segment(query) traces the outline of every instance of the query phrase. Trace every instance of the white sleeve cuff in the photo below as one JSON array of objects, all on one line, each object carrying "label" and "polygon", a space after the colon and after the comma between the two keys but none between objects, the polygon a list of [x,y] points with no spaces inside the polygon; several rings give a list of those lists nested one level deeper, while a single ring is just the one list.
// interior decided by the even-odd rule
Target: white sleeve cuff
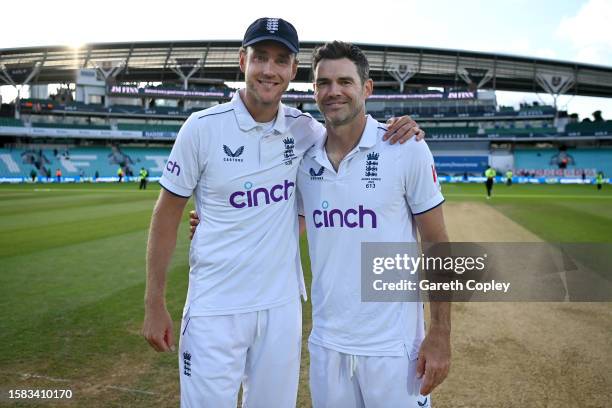
[{"label": "white sleeve cuff", "polygon": [[435,195],[426,201],[418,204],[411,204],[410,206],[411,212],[415,215],[421,214],[426,212],[438,206],[444,202],[444,198],[441,193],[442,192],[437,192]]},{"label": "white sleeve cuff", "polygon": [[163,188],[171,193],[184,198],[188,198],[192,196],[193,191],[189,189],[182,187],[176,185],[163,176],[159,179],[159,183]]}]

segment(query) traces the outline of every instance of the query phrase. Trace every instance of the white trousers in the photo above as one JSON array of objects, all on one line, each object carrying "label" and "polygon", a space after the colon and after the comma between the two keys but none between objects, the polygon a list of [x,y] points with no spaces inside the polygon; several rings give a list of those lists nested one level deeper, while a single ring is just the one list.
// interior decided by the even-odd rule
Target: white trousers
[{"label": "white trousers", "polygon": [[240,385],[243,385],[243,407],[254,408],[264,407],[295,408],[299,376],[301,344],[301,302],[297,297],[296,300],[281,306],[256,312],[215,316],[189,316],[189,311],[183,319],[179,348],[179,359],[181,402],[181,408],[200,408],[205,407],[222,408],[236,408]]},{"label": "white trousers", "polygon": [[342,353],[328,348],[309,343],[310,359],[310,386],[313,408],[357,408],[361,407],[374,408],[387,408],[404,407],[427,408],[431,407],[430,396],[420,396],[421,379],[416,378],[417,360],[410,360],[407,355],[399,357],[373,356],[359,356]]}]

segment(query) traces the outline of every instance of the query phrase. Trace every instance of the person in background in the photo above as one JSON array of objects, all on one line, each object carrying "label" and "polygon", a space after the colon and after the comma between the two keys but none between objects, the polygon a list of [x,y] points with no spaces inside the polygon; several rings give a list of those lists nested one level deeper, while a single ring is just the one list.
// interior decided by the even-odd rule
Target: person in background
[{"label": "person in background", "polygon": [[139,189],[146,189],[147,183],[148,171],[143,167],[142,167],[139,174],[140,178],[140,182]]},{"label": "person in background", "polygon": [[62,174],[61,169],[59,168],[57,168],[55,175],[56,173],[56,182],[59,183],[61,182]]},{"label": "person in background", "polygon": [[124,175],[123,168],[121,167],[119,167],[117,171],[118,181],[120,183],[121,183]]},{"label": "person in background", "polygon": [[598,191],[602,190],[602,186],[604,181],[604,177],[603,172],[599,171],[597,175],[595,180],[597,188]]},{"label": "person in background", "polygon": [[509,169],[506,173],[506,184],[507,186],[511,186],[513,181],[513,173],[511,169]]},{"label": "person in background", "polygon": [[489,166],[485,172],[486,182],[485,181],[487,193],[487,199],[490,199],[496,173],[495,169]]},{"label": "person in background", "polygon": [[31,180],[32,182],[36,182],[37,176],[37,172],[33,167],[30,173]]}]

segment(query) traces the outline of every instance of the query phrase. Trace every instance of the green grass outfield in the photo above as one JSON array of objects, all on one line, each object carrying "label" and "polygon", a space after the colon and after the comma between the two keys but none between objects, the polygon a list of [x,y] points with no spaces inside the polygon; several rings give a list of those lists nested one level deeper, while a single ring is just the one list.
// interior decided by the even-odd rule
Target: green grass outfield
[{"label": "green grass outfield", "polygon": [[[143,318],[144,264],[147,229],[159,187],[152,183],[148,191],[139,191],[136,185],[84,184],[80,185],[0,185],[0,372],[0,406],[16,405],[6,399],[9,389],[72,389],[74,405],[91,407],[104,406],[178,406],[178,380],[176,355],[154,353],[139,334]],[[612,186],[606,185],[600,193],[593,186],[571,185],[535,186],[529,185],[495,186],[493,200],[485,201],[483,185],[443,185],[443,191],[448,201],[469,200],[483,202],[493,206],[545,240],[568,242],[612,242]],[[187,221],[180,228],[180,238],[168,278],[167,300],[177,331],[187,286]],[[308,402],[307,387],[303,376],[299,399],[303,405]],[[310,307],[304,307],[304,329],[306,334],[310,327]],[[302,244],[306,278],[310,282],[310,270],[303,239]],[[41,402],[40,406],[51,406],[49,402]]]}]

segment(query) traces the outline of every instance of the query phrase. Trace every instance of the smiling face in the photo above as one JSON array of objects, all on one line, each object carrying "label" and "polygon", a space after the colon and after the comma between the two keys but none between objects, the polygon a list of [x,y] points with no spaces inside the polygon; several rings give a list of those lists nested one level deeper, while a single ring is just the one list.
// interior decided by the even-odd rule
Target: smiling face
[{"label": "smiling face", "polygon": [[341,126],[352,122],[356,117],[365,115],[365,101],[372,92],[373,86],[372,80],[368,79],[362,83],[355,63],[347,58],[338,59],[323,59],[316,64],[315,73],[314,96],[320,111],[325,118],[326,124],[334,126]]},{"label": "smiling face", "polygon": [[278,105],[284,92],[287,88],[290,81],[294,79],[297,72],[297,61],[294,54],[286,47],[275,41],[264,41],[248,47],[240,53],[240,69],[245,74],[246,90],[246,103],[265,108]]}]

